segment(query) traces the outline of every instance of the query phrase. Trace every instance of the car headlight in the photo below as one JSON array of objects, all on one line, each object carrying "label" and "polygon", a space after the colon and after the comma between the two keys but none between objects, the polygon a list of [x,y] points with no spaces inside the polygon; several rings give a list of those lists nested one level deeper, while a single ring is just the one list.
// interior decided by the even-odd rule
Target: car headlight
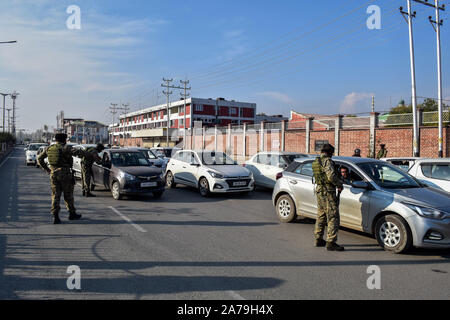
[{"label": "car headlight", "polygon": [[437,210],[439,209],[429,207],[425,207],[410,203],[407,203],[403,202],[403,204],[414,211],[421,216],[427,218],[439,220],[442,220],[450,216],[449,213],[443,211]]},{"label": "car headlight", "polygon": [[136,177],[132,175],[125,172],[122,172],[121,175],[121,177],[131,181],[131,180],[135,180],[136,178]]},{"label": "car headlight", "polygon": [[208,172],[213,178],[222,179],[224,178],[224,176],[220,174],[213,171],[208,171]]}]

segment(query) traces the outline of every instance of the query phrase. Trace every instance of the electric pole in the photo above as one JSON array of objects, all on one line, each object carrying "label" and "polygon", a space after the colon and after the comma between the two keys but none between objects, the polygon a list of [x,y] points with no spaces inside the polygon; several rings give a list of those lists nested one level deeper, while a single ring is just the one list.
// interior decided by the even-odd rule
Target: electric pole
[{"label": "electric pole", "polygon": [[124,132],[123,130],[124,136],[124,147],[127,145],[125,145],[126,143],[126,139],[125,126],[125,122],[127,115],[128,112],[130,108],[129,109],[129,104],[122,104],[122,107],[120,109],[124,111],[124,127],[123,125]]},{"label": "electric pole", "polygon": [[170,83],[174,80],[172,79],[167,79],[163,78],[163,80],[165,83],[161,84],[161,86],[166,88],[167,90],[168,91],[163,91],[167,98],[167,105],[166,109],[167,115],[167,120],[166,143],[168,148],[169,146],[169,138],[170,120],[170,112],[169,108],[170,100],[170,96],[173,92],[168,89],[179,89],[183,90],[184,88],[177,86],[172,86]]},{"label": "electric pole", "polygon": [[2,132],[5,132],[5,118],[6,120],[5,115],[5,98],[8,96],[10,96],[10,94],[2,93],[0,93],[3,97],[3,123]]},{"label": "electric pole", "polygon": [[416,11],[412,12],[411,7],[411,0],[407,0],[408,12],[403,11],[403,7],[400,7],[400,11],[403,16],[407,21],[409,28],[410,57],[411,69],[412,93],[412,100],[413,122],[413,148],[415,157],[420,157],[419,135],[417,113],[417,106],[416,87],[415,68],[414,47],[413,34],[412,19],[416,17]]},{"label": "electric pole", "polygon": [[[183,149],[186,149],[186,127],[187,129],[186,122],[186,100],[190,94],[187,93],[187,90],[191,90],[191,87],[188,88],[187,86],[189,83],[189,81],[188,80],[184,81],[180,80],[180,82],[184,87],[184,93],[181,93],[181,95],[184,101],[184,113],[183,111],[184,116],[184,120],[183,124],[184,129],[183,130]],[[190,108],[192,109],[192,102]]]},{"label": "electric pole", "polygon": [[15,101],[17,98],[19,94],[15,90],[11,95],[11,97],[13,101],[13,106],[12,125],[12,129],[11,133],[15,138],[16,128],[16,123],[15,125],[16,119],[16,110]]},{"label": "electric pole", "polygon": [[438,112],[439,122],[438,120],[439,140],[438,157],[441,158],[443,157],[443,124],[442,113],[443,109],[442,102],[442,79],[441,56],[440,28],[443,24],[443,20],[440,20],[440,14],[439,10],[445,10],[445,5],[439,6],[439,1],[435,0],[435,4],[434,5],[427,2],[419,1],[415,1],[434,8],[436,16],[436,20],[433,20],[431,16],[429,16],[429,20],[433,27],[436,32],[437,40],[437,51],[438,85]]},{"label": "electric pole", "polygon": [[111,103],[110,111],[112,114],[112,129],[113,131],[110,137],[110,142],[111,146],[113,144],[115,128],[114,126],[115,124],[115,113],[116,115],[118,111],[117,106],[118,104]]},{"label": "electric pole", "polygon": [[11,125],[10,116],[10,111],[13,109],[9,108],[7,109],[6,109],[8,113],[8,133],[12,132],[10,130]]}]

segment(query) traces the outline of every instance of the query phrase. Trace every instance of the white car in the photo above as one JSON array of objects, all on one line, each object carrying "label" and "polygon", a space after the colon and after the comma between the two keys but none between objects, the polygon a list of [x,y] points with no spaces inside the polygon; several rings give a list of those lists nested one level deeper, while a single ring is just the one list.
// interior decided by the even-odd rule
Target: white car
[{"label": "white car", "polygon": [[450,158],[444,159],[424,159],[416,160],[413,166],[409,169],[408,173],[416,178],[425,184],[434,187],[450,192]]},{"label": "white car", "polygon": [[408,172],[410,168],[414,165],[417,160],[423,159],[424,158],[416,157],[391,157],[389,158],[381,158],[380,160],[388,162],[394,165],[395,165],[401,169],[406,172]]},{"label": "white car", "polygon": [[166,173],[166,182],[168,187],[175,188],[177,183],[198,188],[201,195],[205,197],[212,193],[234,193],[239,192],[244,193],[249,192],[254,190],[254,183],[253,174],[247,169],[239,165],[223,152],[182,150],[173,155],[167,166]]},{"label": "white car", "polygon": [[43,143],[33,143],[29,145],[26,150],[26,161],[25,163],[27,166],[31,164],[32,165],[36,166],[37,164],[37,152],[41,146],[47,146],[47,144]]},{"label": "white car", "polygon": [[260,186],[273,189],[275,185],[276,181],[276,176],[290,165],[295,159],[300,158],[305,158],[309,155],[299,153],[291,152],[284,152],[277,151],[273,152],[261,152],[255,155],[243,165],[253,173],[256,186]]}]

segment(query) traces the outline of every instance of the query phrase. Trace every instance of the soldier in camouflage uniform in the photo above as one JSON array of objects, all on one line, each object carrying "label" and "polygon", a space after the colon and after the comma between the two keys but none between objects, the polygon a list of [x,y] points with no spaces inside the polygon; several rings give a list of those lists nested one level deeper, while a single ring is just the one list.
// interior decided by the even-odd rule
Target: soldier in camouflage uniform
[{"label": "soldier in camouflage uniform", "polygon": [[[336,192],[336,187],[339,193],[343,190],[343,182],[336,171],[334,163],[331,158],[334,153],[334,147],[329,144],[325,144],[321,150],[321,154],[313,163],[313,168],[315,183],[315,191],[317,198],[318,211],[314,234],[315,234],[315,247],[326,247],[328,251],[342,251],[345,249],[336,243],[340,220],[339,215],[338,199],[339,195]],[[325,226],[327,226],[327,242],[323,240]]]},{"label": "soldier in camouflage uniform", "polygon": [[106,148],[104,148],[103,144],[99,143],[95,148],[91,147],[86,149],[86,155],[82,158],[81,165],[81,174],[82,186],[83,196],[90,197],[96,197],[91,192],[90,188],[91,184],[92,169],[92,165],[96,162],[100,162],[101,158],[99,157],[98,153],[102,152]]},{"label": "soldier in camouflage uniform", "polygon": [[[69,212],[69,220],[77,220],[81,218],[81,215],[76,214],[76,210],[74,204],[74,198],[73,194],[75,182],[71,169],[72,168],[73,160],[72,156],[83,156],[85,152],[81,150],[75,150],[66,145],[67,135],[65,134],[57,134],[55,138],[57,143],[47,148],[39,155],[38,160],[40,165],[50,176],[50,180],[52,192],[52,203],[51,212],[53,215],[53,223],[58,225],[61,221],[59,217],[61,192],[63,193],[66,207]],[[45,161],[46,157],[48,159],[49,167]]]},{"label": "soldier in camouflage uniform", "polygon": [[376,158],[379,159],[384,158],[386,157],[388,152],[386,148],[385,150],[385,144],[380,144],[380,148],[381,148],[378,152]]}]

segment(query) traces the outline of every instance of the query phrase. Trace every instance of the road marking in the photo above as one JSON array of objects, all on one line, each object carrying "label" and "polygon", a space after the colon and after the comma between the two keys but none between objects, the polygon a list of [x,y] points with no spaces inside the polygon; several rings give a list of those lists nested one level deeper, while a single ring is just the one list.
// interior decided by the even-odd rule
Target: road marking
[{"label": "road marking", "polygon": [[227,292],[233,299],[238,300],[247,300],[244,298],[240,295],[234,291],[230,290],[227,291]]},{"label": "road marking", "polygon": [[123,219],[129,223],[135,228],[139,231],[144,233],[148,232],[140,226],[132,222],[131,219],[130,219],[115,208],[111,206],[109,208],[117,214]]}]

